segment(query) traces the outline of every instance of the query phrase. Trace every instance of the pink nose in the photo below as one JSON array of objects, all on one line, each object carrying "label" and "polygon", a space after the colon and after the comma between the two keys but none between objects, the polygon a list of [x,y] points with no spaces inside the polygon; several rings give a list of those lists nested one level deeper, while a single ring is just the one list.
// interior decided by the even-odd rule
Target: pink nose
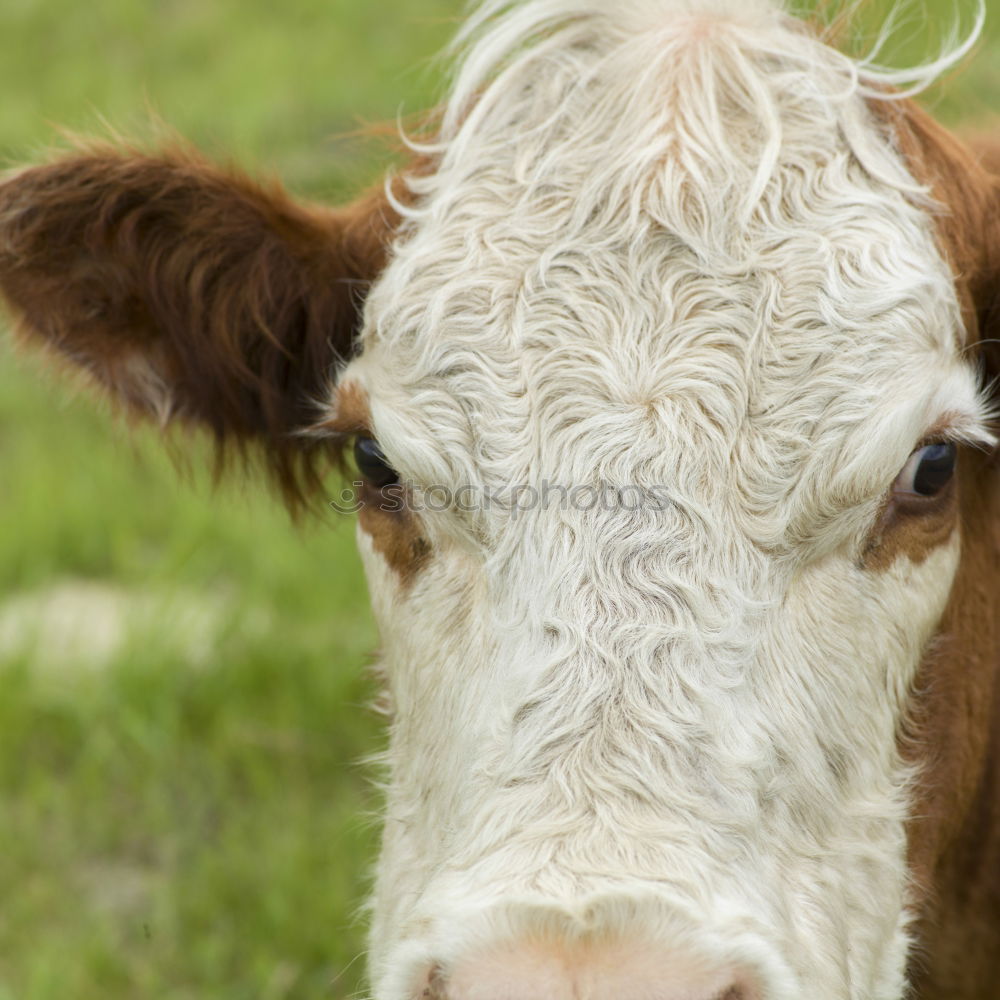
[{"label": "pink nose", "polygon": [[756,994],[733,968],[714,968],[701,960],[628,946],[605,944],[571,949],[555,945],[531,944],[497,949],[456,966],[450,974],[436,973],[424,995],[425,1000],[755,1000]]}]

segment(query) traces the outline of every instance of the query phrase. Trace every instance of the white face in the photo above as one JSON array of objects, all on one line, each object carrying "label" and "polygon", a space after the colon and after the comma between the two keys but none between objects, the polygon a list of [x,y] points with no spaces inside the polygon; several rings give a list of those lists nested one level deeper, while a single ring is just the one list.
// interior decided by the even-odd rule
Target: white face
[{"label": "white face", "polygon": [[[561,3],[530,3],[487,30],[464,64],[437,174],[414,183],[421,193],[391,264],[369,298],[362,353],[340,380],[369,405],[372,435],[420,505],[416,513],[362,512],[359,535],[380,628],[392,723],[385,833],[373,905],[372,982],[377,1000],[446,996],[451,1000],[792,998],[899,1000],[905,987],[907,772],[896,745],[910,683],[944,607],[962,548],[952,507],[930,514],[897,512],[892,485],[926,440],[984,437],[974,372],[961,360],[959,304],[926,206],[851,85],[847,62],[764,9],[706,30],[707,18],[650,16],[647,3],[611,19],[584,17],[524,48],[525,40]],[[626,489],[627,503],[597,502],[579,487]],[[498,59],[508,68],[496,84],[483,83]],[[680,987],[650,987],[673,975]]]}]

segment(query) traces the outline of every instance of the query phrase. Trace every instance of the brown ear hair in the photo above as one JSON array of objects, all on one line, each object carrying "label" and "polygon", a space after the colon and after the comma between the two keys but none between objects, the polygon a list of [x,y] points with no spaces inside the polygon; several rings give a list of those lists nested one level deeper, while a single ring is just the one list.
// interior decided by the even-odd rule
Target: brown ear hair
[{"label": "brown ear hair", "polygon": [[55,162],[18,172],[0,184],[0,293],[9,303],[26,340],[46,344],[83,369],[135,414],[204,425],[214,437],[220,458],[234,450],[243,457],[257,444],[284,497],[295,507],[320,483],[324,443],[296,432],[316,422],[334,365],[350,355],[364,293],[383,265],[398,217],[381,189],[343,209],[331,210],[297,204],[276,184],[260,184],[239,173],[214,167],[192,150],[180,148],[154,155],[108,146],[92,146]]},{"label": "brown ear hair", "polygon": [[[967,140],[970,148],[985,172],[988,192],[986,200],[984,261],[980,285],[978,290],[982,351],[989,373],[1000,383],[1000,122],[996,122],[995,130],[988,134],[970,135]],[[1000,395],[1000,384],[997,385],[997,395]]]},{"label": "brown ear hair", "polygon": [[910,101],[876,101],[872,110],[887,123],[893,140],[905,157],[915,178],[929,187],[934,197],[945,209],[937,221],[940,242],[953,267],[968,314],[967,323],[986,376],[996,393],[1000,390],[1000,125],[995,134],[959,139]]}]

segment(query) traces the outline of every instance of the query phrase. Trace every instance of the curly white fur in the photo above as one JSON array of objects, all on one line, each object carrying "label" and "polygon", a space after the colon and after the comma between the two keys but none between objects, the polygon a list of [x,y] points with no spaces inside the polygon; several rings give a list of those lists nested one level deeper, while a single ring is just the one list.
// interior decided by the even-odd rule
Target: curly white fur
[{"label": "curly white fur", "polygon": [[[889,78],[836,52],[767,0],[488,0],[470,20],[438,150],[440,168],[419,180],[393,260],[368,299],[363,353],[342,375],[368,391],[376,433],[393,466],[412,481],[498,490],[519,483],[667,485],[672,502],[665,511],[537,510],[512,518],[501,510],[423,514],[434,557],[406,591],[361,532],[394,708],[384,844],[373,903],[372,978],[377,1000],[411,1000],[432,965],[448,969],[479,950],[549,932],[629,936],[747,970],[768,1000],[901,1000],[907,942],[905,832],[909,780],[895,743],[906,692],[948,595],[961,551],[959,534],[919,565],[902,557],[884,574],[859,568],[859,554],[887,489],[926,431],[947,413],[957,436],[986,438],[974,374],[959,357],[961,321],[952,276],[935,243],[930,204],[864,101]],[[945,61],[909,75],[921,84]]]}]

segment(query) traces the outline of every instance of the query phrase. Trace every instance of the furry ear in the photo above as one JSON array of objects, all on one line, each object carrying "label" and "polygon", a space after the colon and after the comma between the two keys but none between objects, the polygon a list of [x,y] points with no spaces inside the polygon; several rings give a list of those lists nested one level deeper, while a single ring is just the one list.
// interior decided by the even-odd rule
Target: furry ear
[{"label": "furry ear", "polygon": [[256,444],[290,505],[297,506],[319,485],[324,445],[296,432],[316,421],[334,364],[350,355],[365,291],[383,266],[397,217],[381,189],[344,209],[330,210],[297,204],[276,184],[261,185],[238,173],[217,168],[186,148],[153,155],[110,147],[91,147],[61,160],[13,174],[0,185],[0,293],[9,303],[24,338],[51,347],[108,389],[131,413],[207,426],[223,456],[234,450],[243,456]]},{"label": "furry ear", "polygon": [[983,261],[979,284],[976,293],[981,335],[981,349],[987,369],[1000,395],[1000,121],[993,132],[969,137],[970,148],[984,171],[987,194],[985,200]]},{"label": "furry ear", "polygon": [[872,110],[887,123],[890,136],[905,157],[915,178],[928,186],[944,210],[937,220],[940,242],[951,263],[968,312],[969,333],[994,392],[1000,391],[1000,127],[995,134],[968,137],[964,142],[934,121],[928,114],[909,101],[877,101]]}]

